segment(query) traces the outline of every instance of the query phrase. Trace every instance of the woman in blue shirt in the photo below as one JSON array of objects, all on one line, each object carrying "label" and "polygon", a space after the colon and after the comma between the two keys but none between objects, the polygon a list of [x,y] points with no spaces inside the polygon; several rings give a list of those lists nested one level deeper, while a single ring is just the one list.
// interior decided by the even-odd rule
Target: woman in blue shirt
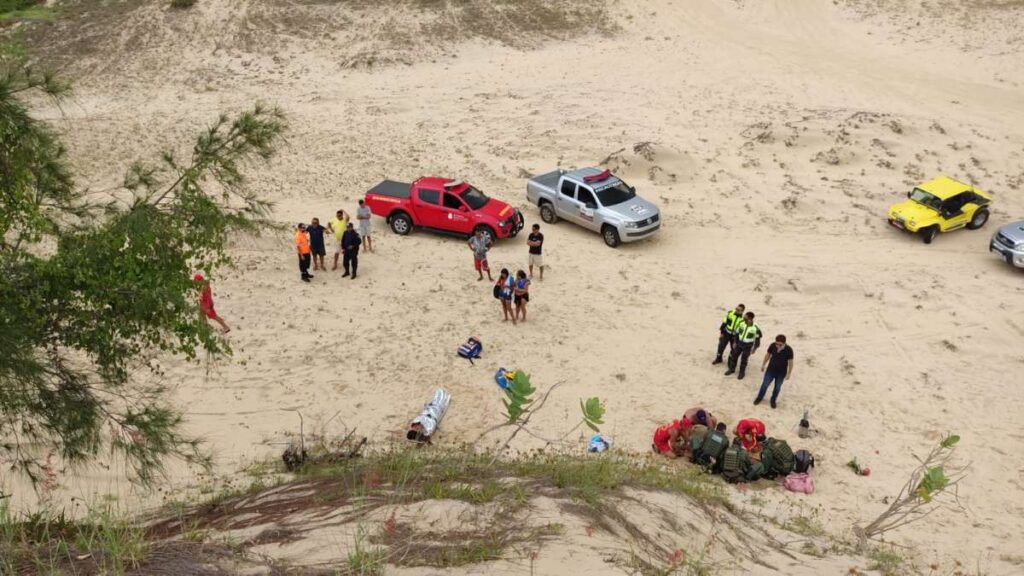
[{"label": "woman in blue shirt", "polygon": [[514,288],[515,317],[521,317],[521,321],[525,322],[527,314],[527,304],[529,301],[529,289],[530,281],[525,271],[517,270],[516,278]]}]

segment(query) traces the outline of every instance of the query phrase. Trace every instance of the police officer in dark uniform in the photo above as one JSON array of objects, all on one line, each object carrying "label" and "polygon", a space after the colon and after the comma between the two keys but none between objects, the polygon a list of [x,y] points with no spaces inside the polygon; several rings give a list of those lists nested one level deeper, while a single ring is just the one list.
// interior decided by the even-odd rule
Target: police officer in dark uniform
[{"label": "police officer in dark uniform", "polygon": [[744,379],[749,356],[759,348],[762,333],[760,329],[754,322],[754,312],[746,312],[743,319],[738,325],[736,335],[737,344],[732,350],[728,359],[728,369],[724,375],[729,376],[736,372],[737,362],[739,362],[739,370],[738,379]]},{"label": "police officer in dark uniform", "polygon": [[723,354],[727,344],[730,349],[730,356],[736,345],[736,331],[741,320],[742,322],[745,305],[741,303],[736,306],[735,310],[729,310],[720,327],[720,334],[716,356],[713,362],[713,366],[723,362]]}]

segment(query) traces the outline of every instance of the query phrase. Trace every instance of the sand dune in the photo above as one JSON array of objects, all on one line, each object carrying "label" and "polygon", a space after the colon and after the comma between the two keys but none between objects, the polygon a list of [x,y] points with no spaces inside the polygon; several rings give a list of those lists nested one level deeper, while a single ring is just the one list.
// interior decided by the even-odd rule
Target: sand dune
[{"label": "sand dune", "polygon": [[[438,442],[472,441],[499,417],[500,398],[490,376],[498,366],[524,368],[542,388],[565,382],[536,425],[554,434],[571,426],[580,396],[600,395],[608,405],[607,431],[619,450],[645,451],[652,428],[698,403],[730,422],[755,414],[775,433],[789,437],[805,408],[822,434],[806,443],[821,461],[813,503],[836,534],[882,510],[920,454],[946,432],[959,432],[973,471],[962,492],[964,511],[940,510],[923,527],[900,530],[893,539],[919,548],[925,561],[978,563],[986,574],[1018,574],[1024,524],[1024,469],[1016,457],[1024,400],[1011,391],[1024,366],[1024,276],[985,252],[995,225],[1024,217],[1024,125],[1019,2],[987,3],[968,24],[930,2],[910,14],[881,2],[739,1],[613,3],[607,10],[607,29],[592,28],[568,42],[533,35],[520,43],[482,34],[454,43],[383,47],[367,39],[407,25],[395,9],[317,5],[292,15],[335,24],[352,17],[368,29],[264,30],[255,4],[218,0],[184,16],[153,5],[127,15],[136,28],[112,39],[118,58],[79,62],[78,97],[63,126],[81,173],[98,189],[118,180],[127,161],[181,141],[220,112],[261,99],[281,105],[293,121],[288,145],[269,171],[254,174],[253,186],[275,201],[280,222],[295,222],[349,208],[376,180],[430,174],[463,176],[539,221],[536,209],[525,204],[525,175],[560,166],[606,165],[622,174],[662,208],[665,227],[653,240],[610,250],[596,236],[564,223],[544,227],[549,274],[534,286],[530,322],[515,328],[503,324],[487,283],[477,283],[464,242],[420,233],[399,238],[375,221],[377,253],[362,257],[359,281],[322,273],[309,285],[300,284],[288,235],[237,238],[238,268],[213,278],[218,309],[232,323],[235,357],[199,366],[163,361],[192,429],[207,436],[223,473],[280,450],[279,442],[298,425],[295,413],[357,430],[377,444],[391,443],[436,385],[448,386],[455,398]],[[766,334],[787,333],[798,357],[778,410],[751,406],[757,378],[727,379],[710,362],[720,315],[741,300],[756,312]],[[883,212],[915,183],[942,172],[977,184],[997,198],[988,227],[941,236],[931,247],[886,228]],[[495,247],[491,266],[526,267],[525,237]],[[473,366],[455,357],[455,346],[472,333],[486,343],[485,361]],[[72,494],[115,486],[101,474],[70,485]],[[873,467],[871,478],[856,477],[843,466],[853,456]],[[774,489],[758,495],[779,509],[794,497]],[[935,35],[906,29],[916,17]],[[354,62],[379,53],[387,66]],[[188,471],[179,471],[177,487],[196,482]],[[525,437],[515,447],[528,450],[539,442]]]}]

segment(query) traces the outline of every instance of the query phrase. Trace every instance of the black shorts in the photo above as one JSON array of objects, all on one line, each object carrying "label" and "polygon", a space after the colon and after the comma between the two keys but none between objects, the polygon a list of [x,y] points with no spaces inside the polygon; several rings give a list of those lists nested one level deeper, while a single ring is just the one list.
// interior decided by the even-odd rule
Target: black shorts
[{"label": "black shorts", "polygon": [[313,255],[318,256],[325,256],[326,252],[324,247],[314,247],[311,251]]},{"label": "black shorts", "polygon": [[528,293],[520,295],[516,295],[514,296],[514,300],[515,304],[518,304],[522,302],[529,302],[529,295]]}]

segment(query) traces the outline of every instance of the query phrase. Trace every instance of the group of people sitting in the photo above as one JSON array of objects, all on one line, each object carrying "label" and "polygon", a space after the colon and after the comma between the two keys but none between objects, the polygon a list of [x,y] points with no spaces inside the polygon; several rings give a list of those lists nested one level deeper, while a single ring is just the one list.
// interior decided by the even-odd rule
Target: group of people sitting
[{"label": "group of people sitting", "polygon": [[805,450],[793,451],[785,440],[767,437],[764,422],[753,418],[740,420],[733,432],[734,436],[730,442],[727,433],[727,425],[717,420],[712,413],[701,407],[694,407],[684,413],[683,418],[658,427],[654,433],[652,446],[655,452],[670,458],[686,458],[714,474],[721,474],[726,481],[733,483],[755,481],[759,479],[783,477],[793,473],[807,473],[814,464],[812,455]]}]

